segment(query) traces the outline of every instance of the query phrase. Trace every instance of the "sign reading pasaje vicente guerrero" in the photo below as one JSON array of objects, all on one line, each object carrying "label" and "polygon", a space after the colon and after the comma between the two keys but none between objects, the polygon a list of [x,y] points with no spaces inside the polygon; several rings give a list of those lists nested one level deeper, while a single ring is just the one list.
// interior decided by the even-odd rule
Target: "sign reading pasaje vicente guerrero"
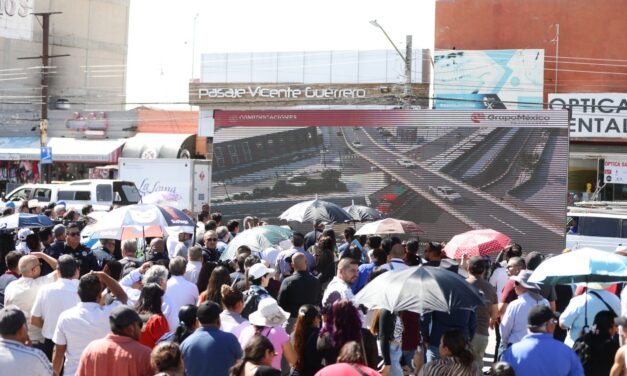
[{"label": "sign reading pasaje vicente guerrero", "polygon": [[619,93],[573,93],[571,94],[549,94],[549,109],[567,109],[571,110],[571,116],[569,120],[570,128],[570,136],[573,138],[627,138],[627,94]]},{"label": "sign reading pasaje vicente guerrero", "polygon": [[[283,84],[245,83],[241,84],[225,83],[190,83],[190,95],[189,102],[193,105],[207,105],[252,106],[284,106],[307,105],[332,105],[371,104],[390,105],[401,104],[404,93],[404,85],[387,83],[377,84]],[[412,84],[413,99],[412,104],[422,106],[427,106],[428,84]]]}]

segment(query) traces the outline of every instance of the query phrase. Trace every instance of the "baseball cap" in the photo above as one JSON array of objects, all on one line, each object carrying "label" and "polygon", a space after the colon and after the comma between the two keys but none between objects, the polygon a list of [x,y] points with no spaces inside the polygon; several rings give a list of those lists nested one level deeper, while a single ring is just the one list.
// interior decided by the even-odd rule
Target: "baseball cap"
[{"label": "baseball cap", "polygon": [[266,267],[263,263],[257,263],[250,267],[248,271],[248,275],[254,279],[258,279],[262,277],[267,274],[271,274],[275,273],[275,269],[270,268]]},{"label": "baseball cap", "polygon": [[140,317],[136,311],[129,307],[124,305],[114,308],[111,312],[109,316],[109,320],[111,327],[122,328],[127,327],[136,322],[142,322]]},{"label": "baseball cap", "polygon": [[541,326],[548,322],[551,319],[555,319],[559,318],[559,314],[553,312],[548,306],[542,305],[536,305],[530,309],[528,315],[528,326],[532,327],[536,327]]},{"label": "baseball cap", "polygon": [[28,236],[34,234],[34,233],[31,229],[27,228],[23,228],[18,231],[18,235],[17,236],[19,241],[25,241]]},{"label": "baseball cap", "polygon": [[39,206],[39,201],[36,199],[32,199],[28,201],[28,205],[29,209],[35,208]]}]

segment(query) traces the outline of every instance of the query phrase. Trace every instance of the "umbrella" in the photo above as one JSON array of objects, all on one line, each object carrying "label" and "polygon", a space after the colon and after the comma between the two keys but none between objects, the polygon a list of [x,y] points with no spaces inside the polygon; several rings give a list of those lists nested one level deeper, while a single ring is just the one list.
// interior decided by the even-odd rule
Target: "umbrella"
[{"label": "umbrella", "polygon": [[339,206],[333,203],[321,200],[316,199],[299,203],[292,206],[282,213],[278,218],[288,221],[294,221],[304,223],[308,222],[313,223],[317,221],[325,223],[346,222],[352,220],[352,216]]},{"label": "umbrella", "polygon": [[484,305],[484,301],[477,289],[472,286],[461,276],[443,268],[426,266],[418,266],[405,269],[389,271],[381,275],[365,286],[355,297],[355,302],[372,309],[384,308],[392,312],[407,310],[421,314],[427,311],[436,311],[449,312],[455,309],[472,309],[477,306]]},{"label": "umbrella", "polygon": [[581,248],[579,249],[553,257],[541,263],[532,274],[529,281],[534,283],[541,282],[547,284],[568,284],[582,282],[610,282],[627,281],[627,267],[624,261],[625,257],[597,249],[589,248]]},{"label": "umbrella", "polygon": [[269,247],[278,245],[281,241],[290,239],[293,233],[292,230],[280,226],[270,225],[256,227],[243,231],[230,241],[227,247],[221,256],[222,260],[234,259],[238,248],[243,245],[248,246],[252,250],[260,252]]},{"label": "umbrella", "polygon": [[507,236],[501,233],[491,229],[482,229],[480,230],[472,230],[455,236],[448,242],[444,248],[445,253],[449,258],[456,259],[461,259],[462,257],[483,256],[500,251],[511,244],[511,239]]},{"label": "umbrella", "polygon": [[16,213],[11,215],[0,218],[0,229],[7,229],[7,230],[20,228],[24,228],[47,227],[54,226],[54,222],[48,217],[44,215],[38,214]]},{"label": "umbrella", "polygon": [[412,233],[419,234],[424,232],[416,223],[392,218],[388,218],[374,222],[369,223],[360,228],[356,233],[356,235],[385,234],[403,234]]},{"label": "umbrella", "polygon": [[[596,249],[586,247],[553,257],[541,263],[529,278],[529,282],[551,284],[568,284],[582,282],[612,282],[627,281],[627,267],[624,260],[625,257]],[[584,305],[584,330],[588,328],[587,307],[587,298]]]},{"label": "umbrella", "polygon": [[367,206],[355,205],[353,201],[351,206],[345,207],[343,209],[350,214],[352,218],[351,221],[357,222],[374,221],[378,220],[383,219],[383,215],[375,209]]},{"label": "umbrella", "polygon": [[190,233],[194,233],[194,223],[187,215],[180,210],[172,207],[149,204],[137,204],[126,206],[113,210],[99,220],[93,233],[92,238],[101,239],[122,239],[146,237],[159,237],[165,235],[167,228],[177,226],[181,229]]}]

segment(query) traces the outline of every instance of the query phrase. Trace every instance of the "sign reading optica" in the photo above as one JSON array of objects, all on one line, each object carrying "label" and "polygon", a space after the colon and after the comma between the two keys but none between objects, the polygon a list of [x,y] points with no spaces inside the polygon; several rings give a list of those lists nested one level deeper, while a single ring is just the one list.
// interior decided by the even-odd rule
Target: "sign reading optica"
[{"label": "sign reading optica", "polygon": [[604,168],[604,182],[608,184],[627,184],[627,160],[623,159],[605,159]]},{"label": "sign reading optica", "polygon": [[576,138],[588,138],[592,137],[605,138],[622,138],[627,137],[627,94],[619,93],[574,93],[570,94],[549,94],[549,109],[567,109],[571,110],[571,116],[569,120],[571,137]]},{"label": "sign reading optica", "polygon": [[33,16],[29,14],[33,6],[33,0],[0,0],[0,37],[3,37],[11,39],[19,39],[32,40],[32,20]]}]

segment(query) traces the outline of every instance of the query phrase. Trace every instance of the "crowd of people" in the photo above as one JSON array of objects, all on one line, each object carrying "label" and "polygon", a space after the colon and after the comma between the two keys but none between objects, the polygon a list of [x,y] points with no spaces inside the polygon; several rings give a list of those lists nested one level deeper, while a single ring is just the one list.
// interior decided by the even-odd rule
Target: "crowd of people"
[{"label": "crowd of people", "polygon": [[[624,375],[626,368],[627,347],[619,347],[619,334],[627,335],[627,289],[620,291],[620,285],[579,287],[539,285],[529,281],[530,274],[546,257],[538,252],[525,253],[515,244],[502,251],[495,263],[488,257],[448,260],[440,243],[430,242],[423,247],[416,238],[405,242],[394,236],[356,236],[354,227],[346,227],[341,237],[318,222],[308,234],[294,232],[290,240],[260,251],[241,245],[230,260],[221,257],[230,242],[247,229],[264,224],[252,217],[223,223],[221,214],[206,210],[198,215],[195,233],[181,232],[165,238],[151,238],[140,251],[137,240],[102,239],[92,249],[80,243],[81,219],[89,210],[47,229],[18,229],[9,242],[3,234],[0,291],[0,373],[10,375],[228,375],[237,376],[270,375],[445,375]],[[463,276],[482,296],[486,304],[473,310],[463,309],[417,313],[406,311],[370,310],[356,303],[355,295],[380,275],[412,267],[438,267]],[[65,218],[57,205],[45,213],[54,219]],[[497,333],[496,349],[488,349],[491,328]],[[494,352],[493,366],[484,368],[485,353]],[[30,207],[5,209],[4,215]]]}]

